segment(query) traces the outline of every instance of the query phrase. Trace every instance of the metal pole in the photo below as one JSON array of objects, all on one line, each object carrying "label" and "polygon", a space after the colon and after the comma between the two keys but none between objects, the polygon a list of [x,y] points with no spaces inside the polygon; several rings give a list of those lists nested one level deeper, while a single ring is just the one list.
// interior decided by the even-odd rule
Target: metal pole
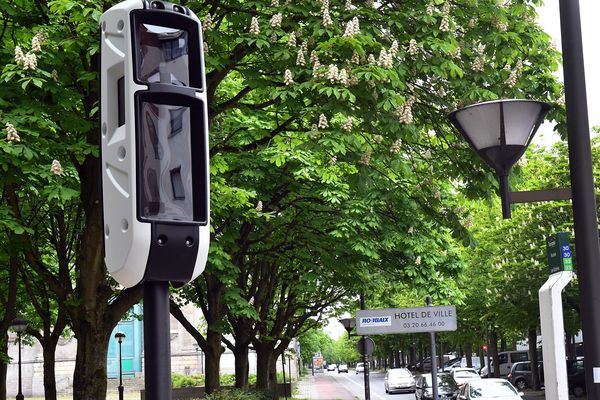
[{"label": "metal pole", "polygon": [[121,338],[118,343],[119,345],[119,385],[118,389],[119,395],[119,400],[123,400],[124,398],[124,390],[122,382],[122,345]]},{"label": "metal pole", "polygon": [[170,327],[168,282],[144,282],[144,331],[145,377],[146,400],[172,400],[171,379]]},{"label": "metal pole", "polygon": [[[363,336],[361,339],[362,343],[362,347],[363,351],[362,358],[364,368],[363,371],[364,382],[365,396],[365,400],[370,400],[370,383],[369,372],[368,357],[366,353],[366,340],[367,336]],[[361,292],[360,299],[360,306],[361,310],[366,309],[364,292]]]},{"label": "metal pole", "polygon": [[18,338],[18,393],[16,396],[16,400],[22,400],[24,399],[24,395],[22,393],[22,373],[21,352],[21,332],[17,332]]},{"label": "metal pole", "polygon": [[591,399],[600,399],[600,380],[594,378],[594,370],[600,368],[600,290],[600,247],[598,239],[598,227],[590,141],[582,42],[579,4],[579,0],[559,0],[560,12],[567,123],[569,153],[575,238],[577,253],[577,269],[581,310],[582,329],[584,341],[585,368],[587,396]]},{"label": "metal pole", "polygon": [[[438,389],[437,364],[436,345],[435,332],[429,332],[430,340],[430,347],[431,355],[430,353],[431,363],[432,389],[433,399],[438,399]],[[427,306],[432,306],[432,298],[429,296],[426,297]]]},{"label": "metal pole", "polygon": [[491,378],[492,376],[491,371],[491,367],[490,352],[489,354],[490,348],[490,343],[488,329],[488,323],[486,319],[485,324],[485,331],[486,341],[487,345],[485,350],[487,363],[487,378]]},{"label": "metal pole", "polygon": [[284,388],[284,396],[286,400],[287,400],[287,388],[286,384],[285,367],[285,354],[282,353],[282,368]]},{"label": "metal pole", "polygon": [[288,374],[290,382],[290,397],[291,395],[291,384],[292,378],[291,369],[292,359],[290,355],[290,358],[288,360]]}]

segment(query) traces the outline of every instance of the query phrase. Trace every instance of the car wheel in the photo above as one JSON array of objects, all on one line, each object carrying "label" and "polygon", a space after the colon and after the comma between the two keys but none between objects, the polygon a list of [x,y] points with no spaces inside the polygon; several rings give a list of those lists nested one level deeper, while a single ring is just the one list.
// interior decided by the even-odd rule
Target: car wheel
[{"label": "car wheel", "polygon": [[388,394],[389,392],[389,391],[386,387],[385,389],[385,393]]},{"label": "car wheel", "polygon": [[519,391],[522,391],[528,387],[527,383],[525,379],[518,379],[515,383],[515,385]]},{"label": "car wheel", "polygon": [[576,386],[574,386],[572,390],[574,396],[577,397],[583,397],[585,393],[585,387],[578,385]]}]

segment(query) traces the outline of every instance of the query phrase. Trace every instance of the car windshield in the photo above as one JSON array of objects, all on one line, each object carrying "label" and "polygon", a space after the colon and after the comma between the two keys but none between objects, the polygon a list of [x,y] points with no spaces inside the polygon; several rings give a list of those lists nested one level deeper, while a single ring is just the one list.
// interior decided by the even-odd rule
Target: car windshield
[{"label": "car windshield", "polygon": [[495,381],[490,381],[484,380],[480,382],[472,383],[470,387],[470,394],[471,398],[490,398],[508,396],[516,395],[518,393],[516,391],[509,382]]},{"label": "car windshield", "polygon": [[[439,374],[437,375],[438,381],[438,386],[441,387],[449,387],[453,388],[456,387],[456,384],[450,375],[446,374]],[[423,384],[424,389],[432,386],[432,378],[430,374],[426,374],[428,375],[423,375],[424,379]]]},{"label": "car windshield", "polygon": [[392,369],[390,370],[389,371],[389,377],[398,378],[407,378],[412,377],[412,375],[409,370],[403,369]]},{"label": "car windshield", "polygon": [[357,367],[363,367],[364,365],[364,363],[357,363]]}]

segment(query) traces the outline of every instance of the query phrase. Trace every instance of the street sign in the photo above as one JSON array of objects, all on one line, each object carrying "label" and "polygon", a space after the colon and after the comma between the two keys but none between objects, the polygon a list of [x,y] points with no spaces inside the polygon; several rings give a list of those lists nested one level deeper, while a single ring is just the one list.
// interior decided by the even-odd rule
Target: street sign
[{"label": "street sign", "polygon": [[405,333],[440,332],[441,331],[453,331],[457,329],[456,314],[455,306],[433,306],[414,308],[397,308],[370,310],[357,310],[356,325],[357,334],[362,335]]},{"label": "street sign", "polygon": [[556,234],[548,236],[546,240],[548,263],[550,274],[562,271],[573,271],[573,261],[572,254],[569,243],[569,233],[565,232],[560,232]]},{"label": "street sign", "polygon": [[375,349],[375,344],[373,340],[368,337],[364,337],[356,343],[356,348],[360,355],[366,355],[371,356],[373,353]]}]

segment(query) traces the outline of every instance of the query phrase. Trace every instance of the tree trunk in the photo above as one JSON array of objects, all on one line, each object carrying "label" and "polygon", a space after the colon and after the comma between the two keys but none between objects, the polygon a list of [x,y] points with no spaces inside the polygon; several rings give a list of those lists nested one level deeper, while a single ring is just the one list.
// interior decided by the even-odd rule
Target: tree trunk
[{"label": "tree trunk", "polygon": [[238,346],[236,342],[236,345],[233,351],[235,358],[235,388],[248,388],[249,359],[248,361],[248,346]]},{"label": "tree trunk", "polygon": [[[483,350],[480,345],[478,352],[480,360],[480,365],[483,369],[486,364],[485,352]],[[488,365],[488,372],[490,367]]]},{"label": "tree trunk", "polygon": [[537,348],[537,331],[535,326],[529,329],[528,335],[529,349],[531,362],[532,380],[532,385],[534,390],[540,390],[541,386],[541,382],[538,365]]},{"label": "tree trunk", "polygon": [[[0,360],[0,400],[6,400],[6,392],[7,370],[7,365],[2,357]],[[8,354],[8,335],[5,333],[0,336],[0,354]]]},{"label": "tree trunk", "polygon": [[255,347],[257,355],[257,389],[262,390],[268,390],[272,389],[270,386],[270,374],[272,369],[271,366],[273,358],[273,348],[272,343],[255,342]]},{"label": "tree trunk", "polygon": [[496,330],[492,329],[490,333],[490,346],[492,353],[492,357],[493,371],[494,369],[493,376],[496,378],[500,378],[499,358],[498,353],[498,339]]},{"label": "tree trunk", "polygon": [[56,349],[55,345],[53,346],[47,346],[43,348],[43,362],[44,374],[43,378],[44,384],[44,392],[45,400],[57,400],[57,392],[55,374],[55,353]]},{"label": "tree trunk", "polygon": [[222,334],[218,332],[213,331],[209,328],[206,338],[208,350],[205,355],[205,389],[207,394],[213,393],[220,388],[220,359],[222,352],[221,340]]},{"label": "tree trunk", "polygon": [[473,366],[472,358],[473,348],[472,343],[467,343],[466,345],[465,343],[464,350],[466,359],[467,367],[472,368]]},{"label": "tree trunk", "polygon": [[107,387],[107,352],[109,337],[111,332],[110,329],[94,328],[88,325],[88,329],[78,329],[76,333],[77,345],[77,351],[75,369],[73,380],[73,400],[98,400],[105,399]]}]

